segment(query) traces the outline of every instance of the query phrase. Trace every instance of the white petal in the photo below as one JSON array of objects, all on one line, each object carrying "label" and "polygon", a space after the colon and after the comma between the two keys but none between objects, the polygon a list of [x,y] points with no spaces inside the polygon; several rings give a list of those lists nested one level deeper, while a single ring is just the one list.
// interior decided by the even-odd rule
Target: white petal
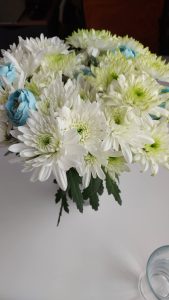
[{"label": "white petal", "polygon": [[33,173],[30,179],[31,182],[36,182],[38,180],[39,172],[39,168],[36,168]]},{"label": "white petal", "polygon": [[84,188],[87,188],[90,182],[91,176],[91,171],[90,173],[89,168],[84,175],[82,180]]},{"label": "white petal", "polygon": [[35,155],[35,151],[37,150],[34,149],[25,149],[20,152],[21,157],[31,157]]},{"label": "white petal", "polygon": [[122,146],[121,144],[121,150],[127,162],[131,163],[132,161],[132,153],[128,145]]},{"label": "white petal", "polygon": [[110,149],[112,145],[112,141],[110,137],[106,137],[103,141],[102,144],[104,151],[106,151],[110,150]]},{"label": "white petal", "polygon": [[47,166],[43,166],[40,171],[39,173],[39,177],[38,178],[41,182],[46,181],[49,177],[51,173],[52,168]]},{"label": "white petal", "polygon": [[57,182],[61,189],[65,191],[67,188],[67,179],[65,171],[61,169],[56,165],[54,165],[53,168],[53,172]]},{"label": "white petal", "polygon": [[14,144],[9,147],[8,150],[12,152],[17,153],[21,151],[27,147],[22,143],[17,143],[19,144]]},{"label": "white petal", "polygon": [[97,165],[95,166],[96,172],[97,174],[100,179],[104,180],[105,179],[105,175],[101,167],[102,166]]},{"label": "white petal", "polygon": [[30,135],[31,133],[30,129],[28,127],[24,126],[19,126],[18,129],[19,131],[25,134],[26,134]]}]

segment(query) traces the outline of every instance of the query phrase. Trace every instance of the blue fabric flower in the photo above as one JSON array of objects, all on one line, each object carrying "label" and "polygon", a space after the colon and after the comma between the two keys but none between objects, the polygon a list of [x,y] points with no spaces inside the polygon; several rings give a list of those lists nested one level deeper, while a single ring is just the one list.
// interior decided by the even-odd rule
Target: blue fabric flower
[{"label": "blue fabric flower", "polygon": [[132,49],[124,45],[123,45],[119,47],[121,53],[127,58],[134,58],[136,55],[135,51]]},{"label": "blue fabric flower", "polygon": [[163,87],[165,88],[161,89],[161,93],[168,93],[169,91],[169,87]]},{"label": "blue fabric flower", "polygon": [[[0,76],[2,76],[6,78],[10,83],[14,83],[12,82],[14,81],[16,77],[16,73],[15,66],[13,64],[9,63],[2,65],[0,65]],[[3,83],[1,79],[0,81],[0,85],[3,86]]]},{"label": "blue fabric flower", "polygon": [[82,71],[85,76],[89,76],[93,75],[90,68],[88,67],[84,67],[82,70]]},{"label": "blue fabric flower", "polygon": [[23,89],[18,89],[13,93],[9,95],[7,102],[5,106],[9,118],[13,125],[17,126],[21,126],[25,124],[29,116],[29,111],[30,109],[35,110],[36,108],[36,100],[34,96],[29,90]]}]

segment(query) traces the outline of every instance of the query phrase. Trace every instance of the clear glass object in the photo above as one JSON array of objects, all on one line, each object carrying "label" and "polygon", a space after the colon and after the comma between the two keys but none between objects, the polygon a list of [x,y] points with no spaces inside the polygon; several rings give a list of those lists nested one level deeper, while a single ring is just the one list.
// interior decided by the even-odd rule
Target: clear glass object
[{"label": "clear glass object", "polygon": [[169,300],[169,245],[166,245],[156,249],[150,256],[147,262],[146,268],[146,272],[140,276],[139,283],[139,289],[141,294],[144,299],[149,300]]}]

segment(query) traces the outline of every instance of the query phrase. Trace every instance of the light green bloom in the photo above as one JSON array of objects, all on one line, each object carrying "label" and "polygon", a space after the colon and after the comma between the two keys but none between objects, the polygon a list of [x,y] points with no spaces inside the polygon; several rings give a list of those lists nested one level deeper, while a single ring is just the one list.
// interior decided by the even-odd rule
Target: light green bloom
[{"label": "light green bloom", "polygon": [[145,56],[141,56],[135,61],[135,65],[138,70],[140,70],[144,71],[154,78],[163,81],[169,81],[169,64],[165,62],[166,61],[161,58],[163,57],[159,57],[155,54],[150,53],[152,52],[147,52]]},{"label": "light green bloom", "polygon": [[149,144],[153,142],[152,138],[150,138],[150,135],[147,129],[142,129],[140,117],[136,116],[132,108],[127,107],[123,106],[116,107],[110,106],[105,109],[105,113],[107,121],[108,127],[107,132],[104,139],[103,144],[104,149],[108,151],[111,149],[118,152],[120,149],[124,157],[128,162],[132,163],[132,149],[136,147],[142,148],[145,143]]},{"label": "light green bloom", "polygon": [[30,82],[26,82],[25,85],[25,87],[33,93],[37,98],[38,100],[38,96],[39,97],[41,93],[40,90],[37,85],[32,79]]},{"label": "light green bloom", "polygon": [[114,40],[114,44],[113,45],[115,50],[118,49],[121,51],[126,58],[136,58],[140,56],[140,55],[144,55],[149,51],[148,48],[146,48],[139,42],[133,38],[126,36],[123,37],[119,36]]},{"label": "light green bloom", "polygon": [[101,57],[100,58],[100,65],[97,67],[91,67],[92,72],[94,76],[88,79],[98,91],[106,91],[109,86],[112,82],[113,80],[117,80],[119,76],[119,75],[123,74],[127,76],[127,74],[131,73],[133,70],[133,65],[119,52],[115,53],[117,54],[109,53],[108,54]]},{"label": "light green bloom", "polygon": [[121,75],[118,80],[119,85],[113,86],[112,84],[110,91],[111,98],[112,102],[112,104],[119,106],[120,105],[126,105],[136,109],[137,111],[142,113],[144,112],[148,112],[154,107],[158,105],[164,101],[164,99],[160,92],[161,88],[157,81],[147,74],[145,73],[139,75],[136,73],[132,73],[134,74],[129,74],[128,77]]},{"label": "light green bloom", "polygon": [[120,173],[126,172],[124,171],[129,172],[130,170],[121,152],[121,156],[112,156],[108,158],[108,163],[106,167],[105,166],[105,171],[108,172],[109,176],[115,181],[116,181],[118,176],[122,174]]},{"label": "light green bloom", "polygon": [[62,54],[47,54],[42,62],[42,67],[44,71],[46,70],[57,73],[60,71],[66,76],[73,78],[72,77],[76,70],[80,68],[80,64],[76,57],[75,53],[73,52],[66,55]]},{"label": "light green bloom", "polygon": [[156,175],[159,169],[159,165],[163,166],[169,169],[169,132],[168,127],[166,122],[162,121],[163,122],[155,121],[154,120],[150,133],[154,141],[153,143],[149,144],[145,144],[143,148],[141,149],[135,149],[135,154],[134,159],[136,162],[140,162],[143,167],[143,171],[145,171],[150,167],[152,174],[152,175]]},{"label": "light green bloom", "polygon": [[71,36],[70,36],[66,39],[67,43],[74,47],[75,48],[87,49],[87,48],[91,47],[99,49],[104,50],[112,49],[112,45],[113,41],[116,37],[115,36],[113,37],[111,33],[111,32],[104,30],[98,30],[90,29],[92,30],[84,29],[80,30],[80,28],[77,32],[73,32]]}]

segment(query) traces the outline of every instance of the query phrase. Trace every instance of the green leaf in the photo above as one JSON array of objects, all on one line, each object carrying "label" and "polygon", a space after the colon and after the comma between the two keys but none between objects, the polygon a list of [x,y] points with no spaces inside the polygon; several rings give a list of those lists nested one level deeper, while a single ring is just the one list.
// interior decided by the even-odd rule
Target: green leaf
[{"label": "green leaf", "polygon": [[101,196],[102,195],[104,190],[103,181],[101,181],[100,184],[98,191],[98,194]]},{"label": "green leaf", "polygon": [[66,191],[64,191],[60,189],[59,189],[55,195],[55,202],[57,203],[61,202],[61,203],[58,219],[57,226],[59,225],[62,214],[63,208],[65,211],[65,212],[69,213],[69,206],[68,204]]},{"label": "green leaf", "polygon": [[81,178],[75,169],[71,168],[67,173],[68,184],[68,188],[69,192],[68,193],[72,196],[72,200],[75,202],[78,209],[82,214],[83,210],[83,199],[81,191],[79,185],[81,184],[82,180]]},{"label": "green leaf", "polygon": [[98,193],[100,196],[103,192],[103,183],[101,179],[97,177],[98,178],[95,178],[91,177],[90,183],[88,187],[85,190],[84,188],[83,195],[84,199],[88,200],[89,198],[90,204],[94,210],[98,210],[99,204],[99,200]]},{"label": "green leaf", "polygon": [[122,201],[120,195],[121,192],[116,182],[112,180],[108,173],[104,174],[106,175],[106,187],[109,195],[111,194],[113,195],[115,199],[119,204],[120,206],[122,203]]},{"label": "green leaf", "polygon": [[64,196],[62,200],[64,211],[65,209],[65,212],[69,213],[69,208],[68,201],[66,196],[65,194],[65,198]]},{"label": "green leaf", "polygon": [[55,195],[55,202],[56,204],[60,202],[65,195],[65,191],[64,191],[60,189],[59,189]]}]

